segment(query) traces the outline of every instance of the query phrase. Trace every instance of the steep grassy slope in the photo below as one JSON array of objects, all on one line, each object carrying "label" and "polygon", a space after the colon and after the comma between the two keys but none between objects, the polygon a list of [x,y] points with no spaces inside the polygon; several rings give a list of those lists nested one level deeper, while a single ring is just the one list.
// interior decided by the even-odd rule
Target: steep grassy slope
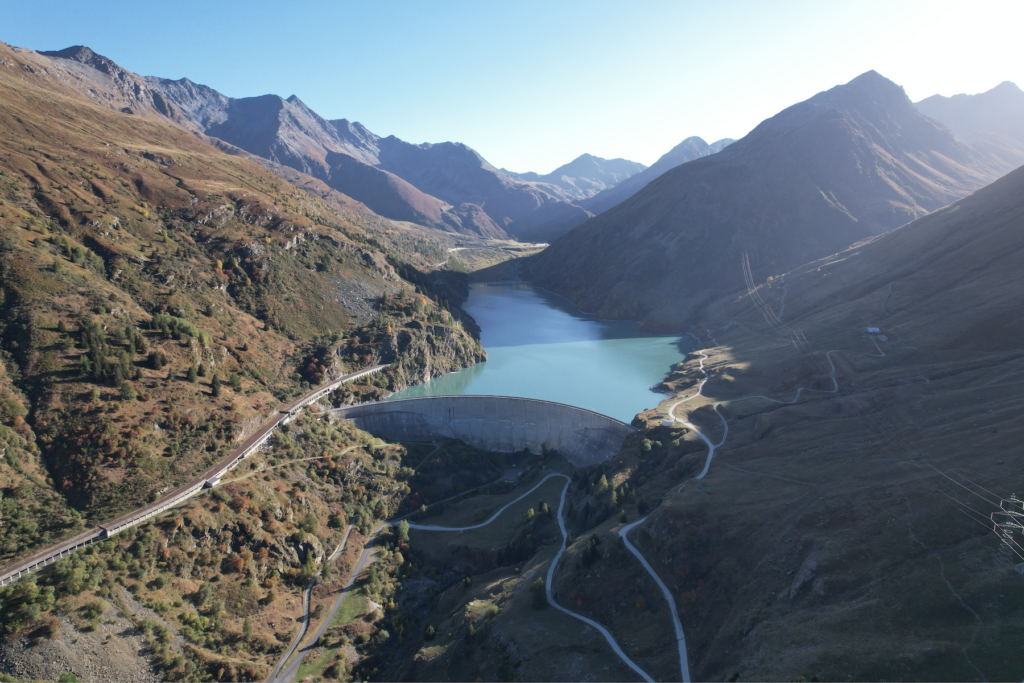
[{"label": "steep grassy slope", "polygon": [[395,387],[482,360],[482,349],[443,306],[459,299],[459,282],[421,273],[415,266],[442,260],[443,248],[425,237],[349,211],[330,194],[313,195],[290,185],[246,157],[226,155],[184,129],[92,103],[54,74],[37,69],[40,56],[0,46],[0,335],[5,370],[2,401],[8,438],[7,464],[19,473],[3,481],[4,497],[32,496],[41,501],[61,495],[49,520],[36,505],[19,506],[18,514],[32,516],[46,531],[35,533],[30,520],[2,526],[2,562],[77,528],[71,506],[93,523],[142,503],[222,456],[281,403],[310,385],[372,363],[397,361],[396,368],[376,382]]},{"label": "steep grassy slope", "polygon": [[[657,425],[674,405],[674,415],[695,424],[718,447],[706,478],[693,480],[705,467],[708,447],[691,432],[676,448],[661,426],[641,435],[677,477],[657,477],[636,491],[662,503],[632,537],[670,589],[681,614],[694,680],[742,679],[967,680],[1011,678],[1024,664],[1017,644],[1024,635],[1024,578],[1011,567],[1024,559],[1000,543],[988,516],[1024,484],[1024,469],[1017,454],[1024,430],[1019,418],[1024,387],[1024,306],[1024,170],[1018,170],[959,202],[858,247],[780,275],[747,294],[711,303],[697,328],[705,347],[708,378],[701,396],[691,399],[704,377],[695,353],[665,382],[671,397],[640,421]],[[601,574],[604,586],[629,582],[639,567],[626,563]],[[599,584],[572,578],[579,591],[594,592]],[[607,479],[629,475],[629,468],[612,467]],[[866,335],[867,326],[881,327],[882,337]]]},{"label": "steep grassy slope", "polygon": [[872,71],[788,109],[765,121],[744,138],[716,154],[686,163],[664,174],[627,201],[567,234],[529,264],[532,281],[566,296],[582,308],[602,316],[642,320],[649,329],[681,329],[695,320],[704,305],[743,285],[740,254],[749,252],[754,276],[758,281],[902,224],[961,197],[1012,169],[1007,164],[979,153],[959,141],[946,128],[918,113],[901,88]]}]

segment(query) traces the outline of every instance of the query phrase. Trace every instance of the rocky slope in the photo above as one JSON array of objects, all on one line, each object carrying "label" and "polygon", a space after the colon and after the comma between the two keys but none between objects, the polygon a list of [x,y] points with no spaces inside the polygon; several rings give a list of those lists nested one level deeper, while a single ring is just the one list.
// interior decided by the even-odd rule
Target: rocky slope
[{"label": "rocky slope", "polygon": [[950,97],[935,95],[914,104],[922,113],[946,125],[955,135],[987,153],[997,156],[1015,167],[1024,164],[1024,93],[1014,83],[1006,81],[986,92],[973,95],[961,94]]},{"label": "rocky slope", "polygon": [[220,140],[254,155],[322,181],[332,189],[350,197],[381,216],[460,233],[504,238],[510,225],[516,222],[515,234],[543,235],[551,226],[576,225],[591,214],[571,203],[563,192],[518,181],[492,167],[474,151],[461,143],[412,145],[393,137],[381,138],[359,124],[345,120],[326,121],[294,95],[286,99],[273,95],[235,99],[187,79],[173,80],[136,75],[86,47],[78,46],[42,54],[23,49],[21,63],[56,90],[85,97],[120,112],[160,120]]},{"label": "rocky slope", "polygon": [[[0,562],[5,563],[145,502],[224,456],[280,405],[309,386],[380,360],[402,364],[407,348],[415,349],[416,379],[478,362],[483,356],[469,319],[457,309],[458,292],[428,265],[442,260],[445,246],[377,222],[316,179],[293,172],[310,193],[282,181],[249,154],[220,143],[220,149],[187,128],[160,118],[120,112],[109,90],[82,97],[70,71],[61,71],[45,56],[0,44],[0,357],[0,441],[7,451],[0,469]],[[359,391],[374,396],[408,383],[396,368]],[[394,329],[419,324],[410,344],[392,344]]]},{"label": "rocky slope", "polygon": [[357,199],[382,216],[488,237],[506,237],[506,228],[518,234],[543,233],[553,222],[582,221],[590,215],[560,195],[516,180],[494,168],[476,152],[462,143],[411,144],[392,136],[382,139],[358,123],[342,119],[327,122],[293,95],[287,99],[273,95],[234,99],[184,79],[178,81],[149,77],[145,82],[175,104],[195,128],[251,152],[322,180],[334,189]]},{"label": "rocky slope", "polygon": [[639,172],[619,183],[602,191],[579,204],[596,215],[604,212],[632,196],[666,172],[684,163],[719,152],[734,141],[730,137],[708,144],[701,137],[693,136],[683,141],[661,157],[650,167]]},{"label": "rocky slope", "polygon": [[959,142],[948,129],[918,112],[901,88],[873,71],[819,94],[763,122],[747,136],[718,153],[686,163],[666,173],[625,202],[570,232],[528,263],[530,280],[567,297],[584,309],[602,316],[643,320],[648,329],[684,329],[705,304],[743,285],[742,255],[749,254],[753,278],[756,282],[900,225],[959,198],[1010,170],[1009,165]]},{"label": "rocky slope", "polygon": [[587,154],[583,154],[572,161],[559,167],[550,173],[543,175],[533,172],[517,173],[501,169],[505,173],[524,182],[543,184],[545,190],[550,193],[563,196],[573,202],[589,198],[602,191],[618,185],[648,168],[642,164],[619,158],[610,160]]}]

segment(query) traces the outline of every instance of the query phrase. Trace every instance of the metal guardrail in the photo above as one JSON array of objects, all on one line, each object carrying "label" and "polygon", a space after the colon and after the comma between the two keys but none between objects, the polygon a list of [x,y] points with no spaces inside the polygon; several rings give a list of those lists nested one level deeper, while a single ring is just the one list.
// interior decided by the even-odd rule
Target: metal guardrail
[{"label": "metal guardrail", "polygon": [[345,383],[383,370],[387,365],[378,365],[343,377],[311,392],[295,403],[283,409],[259,431],[213,468],[167,496],[135,511],[43,551],[0,573],[0,586],[8,585],[26,575],[37,571],[78,550],[152,518],[181,503],[197,493],[210,481],[217,480],[214,485],[219,482],[220,477],[235,468],[245,459],[265,445],[277,427],[293,418],[301,408],[322,398]]}]

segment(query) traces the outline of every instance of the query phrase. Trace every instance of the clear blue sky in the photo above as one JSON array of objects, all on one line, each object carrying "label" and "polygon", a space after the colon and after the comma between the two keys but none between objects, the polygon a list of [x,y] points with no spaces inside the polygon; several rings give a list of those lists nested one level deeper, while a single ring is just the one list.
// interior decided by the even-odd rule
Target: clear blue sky
[{"label": "clear blue sky", "polygon": [[708,140],[743,136],[761,120],[798,101],[873,68],[902,86],[915,101],[934,94],[978,93],[1009,79],[1024,87],[1024,68],[1019,31],[1024,19],[1024,2],[971,0],[812,2],[519,1],[423,2],[313,0],[286,2],[105,1],[0,0],[0,41],[44,51],[82,43],[137,73],[174,78],[185,76],[235,97],[296,94],[324,117],[358,120],[380,135],[394,134],[411,142],[462,141],[475,148],[497,167],[547,172],[584,152],[650,163],[687,136],[699,135]]}]

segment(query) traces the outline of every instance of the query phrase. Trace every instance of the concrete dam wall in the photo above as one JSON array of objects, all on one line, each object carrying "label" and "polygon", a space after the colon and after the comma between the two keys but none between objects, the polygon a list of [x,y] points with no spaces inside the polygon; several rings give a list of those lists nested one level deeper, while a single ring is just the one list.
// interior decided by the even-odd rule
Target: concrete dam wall
[{"label": "concrete dam wall", "polygon": [[632,426],[599,413],[568,405],[532,399],[498,396],[479,396],[464,395],[404,399],[369,403],[329,410],[335,416],[352,421],[358,428],[391,441],[424,441],[439,438],[455,438],[482,449],[497,452],[517,452],[525,449],[539,454],[544,446],[557,450],[575,465],[582,466],[604,461],[617,454],[624,439],[635,430]]}]

